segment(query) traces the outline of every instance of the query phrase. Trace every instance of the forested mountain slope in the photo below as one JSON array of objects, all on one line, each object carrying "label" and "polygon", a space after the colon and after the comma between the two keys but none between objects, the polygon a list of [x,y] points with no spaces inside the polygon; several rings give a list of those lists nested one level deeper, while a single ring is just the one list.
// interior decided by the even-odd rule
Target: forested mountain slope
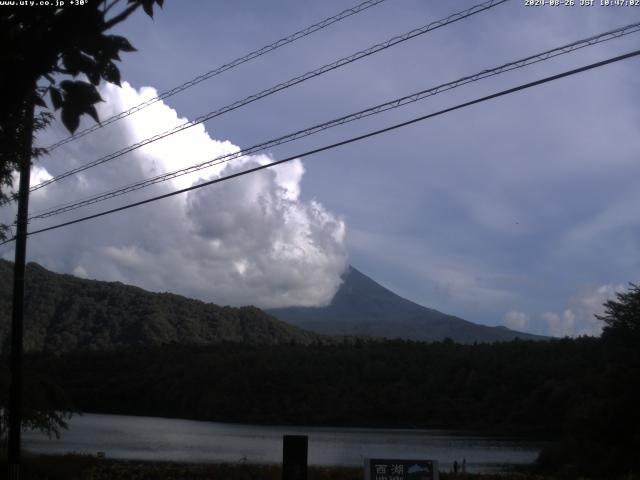
[{"label": "forested mountain slope", "polygon": [[[155,346],[170,343],[207,345],[228,341],[270,345],[286,343],[308,344],[319,340],[322,336],[307,332],[277,320],[256,307],[223,307],[168,293],[154,293],[118,282],[107,282],[81,279],[73,276],[54,273],[33,262],[27,265],[25,303],[25,334],[24,343],[26,351],[42,351],[63,352],[78,349],[107,350],[123,346]],[[10,324],[13,272],[13,263],[0,259],[0,344],[5,351]]]},{"label": "forested mountain slope", "polygon": [[329,305],[325,307],[293,307],[267,310],[281,320],[308,330],[330,335],[360,335],[376,337],[397,338],[418,341],[440,341],[448,338],[461,343],[508,341],[518,338],[528,340],[540,340],[546,338],[499,327],[481,325],[417,304],[399,296],[376,282],[350,265],[343,277],[343,283]]}]

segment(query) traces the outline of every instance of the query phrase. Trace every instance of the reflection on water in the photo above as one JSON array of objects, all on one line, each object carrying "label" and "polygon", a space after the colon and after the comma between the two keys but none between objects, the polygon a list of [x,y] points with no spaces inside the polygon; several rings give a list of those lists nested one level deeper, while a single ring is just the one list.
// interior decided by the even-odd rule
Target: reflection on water
[{"label": "reflection on water", "polygon": [[31,431],[24,435],[24,447],[32,452],[59,454],[71,452],[93,454],[102,450],[109,458],[192,462],[237,462],[244,458],[250,463],[279,463],[282,457],[282,436],[286,434],[309,435],[309,464],[325,466],[361,466],[364,457],[437,459],[442,469],[449,470],[454,460],[466,459],[469,471],[496,471],[510,466],[533,463],[540,449],[540,443],[520,439],[493,437],[440,430],[424,430],[264,426],[231,424],[159,418],[93,414],[72,417],[69,423],[70,429],[62,433],[61,440],[49,439],[44,435]]}]

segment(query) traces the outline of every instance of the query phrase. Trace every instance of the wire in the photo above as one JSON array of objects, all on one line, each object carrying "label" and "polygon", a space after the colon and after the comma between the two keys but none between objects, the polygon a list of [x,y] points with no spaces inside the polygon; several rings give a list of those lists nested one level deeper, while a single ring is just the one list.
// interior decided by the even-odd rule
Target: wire
[{"label": "wire", "polygon": [[160,175],[121,187],[114,190],[39,211],[32,215],[29,220],[46,218],[123,195],[149,186],[230,161],[234,159],[302,138],[333,127],[403,106],[472,82],[543,61],[586,47],[626,35],[640,31],[640,22],[638,22],[565,45],[493,68],[484,70],[478,73],[397,99],[354,113],[326,122],[231,153],[219,156],[211,160]]},{"label": "wire", "polygon": [[325,28],[341,20],[379,4],[387,0],[368,0],[355,6],[323,20],[304,29],[282,38],[270,44],[198,76],[180,85],[162,93],[157,96],[110,117],[98,123],[86,128],[45,148],[50,152],[61,146],[84,136],[141,110],[157,102],[170,97],[206,80],[293,42]]},{"label": "wire", "polygon": [[[315,154],[372,137],[457,110],[503,96],[583,72],[636,56],[640,54],[640,49],[635,51],[581,67],[511,88],[445,109],[365,134],[312,150],[240,172],[205,182],[165,194],[98,213],[30,232],[27,235],[33,235],[75,224],[125,210],[177,195],[259,171],[268,168],[299,158],[303,158]],[[15,237],[0,243],[2,245],[15,239]]]},{"label": "wire", "polygon": [[224,114],[282,90],[353,62],[436,29],[458,21],[511,0],[490,0],[460,12],[453,14],[446,18],[429,24],[393,38],[351,55],[289,80],[216,110],[200,116],[192,121],[188,121],[169,130],[148,138],[84,165],[63,173],[30,188],[30,191],[35,191],[62,179],[93,167],[107,162],[146,145],[197,125],[213,118]]}]

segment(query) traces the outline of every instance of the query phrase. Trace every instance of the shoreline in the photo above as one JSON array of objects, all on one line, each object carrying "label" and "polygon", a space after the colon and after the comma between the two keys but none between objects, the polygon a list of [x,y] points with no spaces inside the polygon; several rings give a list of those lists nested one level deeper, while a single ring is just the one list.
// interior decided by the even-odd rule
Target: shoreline
[{"label": "shoreline", "polygon": [[[110,459],[87,455],[70,454],[62,455],[39,455],[25,452],[23,466],[24,480],[38,480],[46,478],[50,480],[61,480],[71,478],[79,480],[123,480],[133,478],[140,480],[249,480],[257,479],[266,480],[281,480],[281,464],[219,463],[191,463]],[[440,479],[447,480],[467,479],[474,480],[553,480],[554,477],[542,476],[532,473],[514,471],[499,473],[460,473],[440,472]],[[363,476],[363,467],[329,467],[309,466],[307,480],[361,480]]]},{"label": "shoreline", "polygon": [[[208,424],[217,426],[254,428],[269,430],[332,431],[349,431],[371,433],[383,432],[417,434],[422,433],[435,435],[478,436],[495,439],[524,440],[537,444],[544,444],[554,441],[557,437],[548,431],[517,428],[495,428],[467,427],[463,428],[442,426],[426,426],[390,424],[368,425],[363,425],[355,423],[321,424],[308,423],[306,424],[279,422],[262,422],[254,423],[249,420],[224,420],[204,419],[193,417],[183,417],[103,411],[73,411],[66,420],[67,424],[73,422],[73,418],[82,418],[86,416],[105,417],[115,417],[152,420],[162,420],[180,422],[193,422],[199,424]],[[68,432],[69,428],[60,430],[61,436]]]},{"label": "shoreline", "polygon": [[440,467],[448,470],[455,459],[459,462],[466,457],[470,471],[488,473],[531,468],[542,446],[534,441],[522,442],[512,437],[507,438],[461,435],[461,432],[437,430],[367,429],[316,427],[277,427],[194,421],[190,420],[86,414],[71,419],[68,432],[63,431],[60,440],[50,439],[36,432],[26,433],[24,446],[35,454],[50,455],[63,455],[69,453],[94,455],[103,450],[107,459],[149,462],[162,461],[198,463],[234,463],[245,457],[253,464],[278,464],[282,459],[282,447],[283,435],[306,435],[309,439],[309,463],[321,467],[362,467],[362,457],[387,458],[432,458],[440,460]]},{"label": "shoreline", "polygon": [[346,422],[333,424],[323,423],[309,423],[302,425],[298,423],[288,423],[284,421],[262,422],[249,419],[227,420],[184,416],[184,417],[175,416],[132,413],[125,410],[103,411],[77,411],[71,412],[72,416],[95,415],[115,416],[154,419],[185,421],[236,426],[252,426],[264,428],[299,429],[327,429],[331,430],[346,429],[369,431],[382,430],[414,433],[423,431],[430,433],[447,433],[454,432],[461,435],[479,435],[498,438],[528,439],[537,442],[549,442],[557,438],[558,432],[545,428],[537,428],[533,426],[521,426],[509,428],[504,426],[493,428],[482,426],[467,426],[463,427],[443,425],[425,425],[389,423],[382,422],[377,424],[361,424],[357,422]]}]

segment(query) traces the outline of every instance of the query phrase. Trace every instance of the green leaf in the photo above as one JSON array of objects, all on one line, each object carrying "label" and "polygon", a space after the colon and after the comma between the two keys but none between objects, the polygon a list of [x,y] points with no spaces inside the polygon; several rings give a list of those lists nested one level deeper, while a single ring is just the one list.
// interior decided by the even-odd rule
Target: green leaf
[{"label": "green leaf", "polygon": [[142,0],[142,5],[145,12],[149,17],[153,18],[153,8],[154,0]]},{"label": "green leaf", "polygon": [[62,121],[66,128],[73,134],[78,127],[79,123],[80,112],[73,108],[71,108],[65,105],[62,109],[61,116]]},{"label": "green leaf", "polygon": [[102,73],[102,77],[107,81],[115,84],[119,86],[121,85],[121,79],[119,70],[113,62],[110,62],[104,66]]},{"label": "green leaf", "polygon": [[111,35],[109,36],[112,40],[117,46],[119,50],[127,52],[132,52],[137,51],[137,49],[131,45],[127,38],[120,36],[115,35]]},{"label": "green leaf", "polygon": [[82,111],[85,105],[92,105],[103,100],[99,94],[95,86],[83,81],[74,81],[66,80],[60,83],[61,88],[65,91],[66,95],[65,101],[74,103],[78,105],[80,111]]},{"label": "green leaf", "polygon": [[92,105],[86,109],[86,113],[90,115],[95,121],[96,123],[100,123],[100,122],[95,106]]},{"label": "green leaf", "polygon": [[94,84],[98,83],[93,81],[98,71],[98,65],[92,58],[82,53],[78,50],[75,50],[63,55],[63,63],[73,76],[83,73],[87,75]]},{"label": "green leaf", "polygon": [[64,66],[68,71],[71,75],[76,76],[80,73],[80,69],[78,65],[77,59],[78,55],[74,55],[74,52],[67,54],[62,55],[62,61]]},{"label": "green leaf", "polygon": [[63,102],[62,96],[59,90],[53,87],[51,87],[49,92],[50,94],[51,101],[55,111],[56,110],[57,110],[62,106]]},{"label": "green leaf", "polygon": [[98,92],[95,86],[83,81],[74,81],[66,80],[60,83],[60,86],[64,92],[63,100],[61,104],[62,112],[61,116],[63,123],[72,134],[78,128],[80,116],[84,113],[88,114],[98,122],[99,120],[94,104],[98,102],[103,101]]},{"label": "green leaf", "polygon": [[119,53],[121,49],[122,44],[116,36],[109,35],[101,37],[99,44],[99,49],[94,56],[99,62],[103,64],[109,61],[114,59],[119,60]]},{"label": "green leaf", "polygon": [[96,86],[100,83],[100,77],[101,79],[100,73],[96,70],[94,70],[89,72],[85,72],[91,83]]},{"label": "green leaf", "polygon": [[102,35],[84,35],[81,42],[77,47],[83,52],[94,57],[97,55],[100,50]]},{"label": "green leaf", "polygon": [[47,106],[43,99],[38,95],[36,93],[34,96],[34,104],[43,108],[47,108]]}]

